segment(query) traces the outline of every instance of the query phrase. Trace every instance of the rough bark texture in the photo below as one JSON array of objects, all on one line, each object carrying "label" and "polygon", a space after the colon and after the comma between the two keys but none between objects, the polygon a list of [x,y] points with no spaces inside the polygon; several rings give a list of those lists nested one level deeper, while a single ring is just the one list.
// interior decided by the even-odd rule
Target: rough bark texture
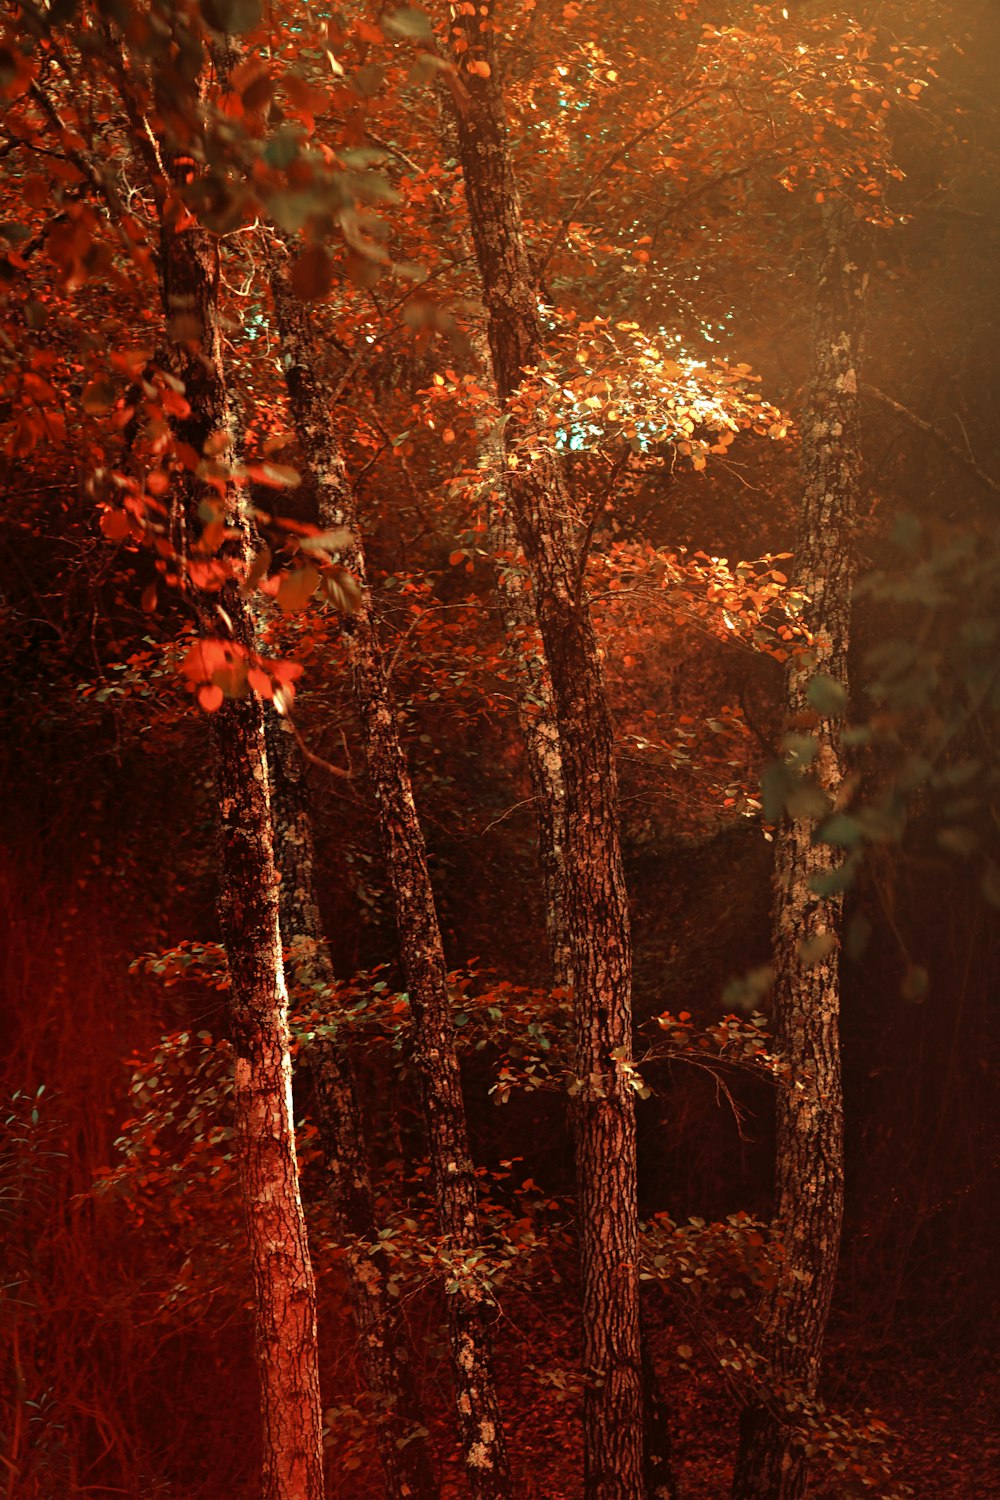
[{"label": "rough bark texture", "polygon": [[443,1252],[453,1266],[446,1303],[461,1438],[470,1488],[477,1500],[501,1500],[511,1494],[507,1452],[493,1370],[489,1296],[467,1263],[478,1242],[477,1196],[452,1025],[445,959],[424,845],[370,601],[354,499],[331,425],[324,392],[316,377],[312,333],[302,308],[291,292],[281,252],[272,255],[272,289],[290,403],[309,478],[315,484],[323,527],[350,527],[357,543],[341,554],[362,587],[362,603],[346,624],[354,693],[363,738],[369,777],[377,808],[385,862],[393,893],[398,933],[413,1017],[417,1061],[423,1088],[431,1166]]},{"label": "rough bark texture", "polygon": [[[574,1104],[583,1294],[585,1492],[589,1500],[622,1500],[643,1495],[641,1368],[638,1306],[636,1176],[634,1097],[628,1071],[632,1056],[630,930],[618,832],[617,784],[611,727],[597,641],[580,583],[581,563],[569,518],[571,510],[559,464],[553,454],[514,454],[518,424],[509,420],[503,432],[508,456],[506,493],[530,575],[553,690],[566,800],[566,896],[569,966],[575,993]],[[523,234],[519,198],[511,164],[493,37],[492,6],[453,7],[453,48],[466,96],[456,114],[468,207],[488,318],[488,335],[498,396],[506,404],[527,366],[536,363],[540,345],[536,295]]]},{"label": "rough bark texture", "polygon": [[[358,1330],[361,1361],[376,1417],[376,1441],[385,1478],[387,1500],[429,1500],[439,1494],[426,1423],[416,1390],[414,1362],[397,1300],[389,1296],[379,1257],[370,1248],[378,1243],[375,1211],[366,1158],[363,1125],[351,1063],[345,1049],[334,1039],[310,1043],[299,1053],[312,1081],[331,1206],[335,1219]],[[329,993],[335,979],[330,953],[323,934],[316,892],[314,843],[304,760],[290,723],[272,711],[267,718],[267,744],[272,790],[276,858],[280,876],[280,924],[289,970],[299,988]]]},{"label": "rough bark texture", "polygon": [[[836,1275],[843,1204],[843,1114],[839,1029],[840,996],[839,963],[842,893],[819,896],[812,885],[840,862],[830,846],[813,841],[815,820],[788,816],[776,836],[773,923],[775,979],[773,1014],[776,1044],[788,1069],[778,1088],[774,1228],[784,1251],[776,1283],[764,1296],[759,1311],[762,1351],[770,1367],[764,1394],[743,1411],[733,1493],[735,1500],[795,1500],[807,1490],[807,1466],[794,1437],[794,1416],[787,1407],[816,1396],[824,1334]],[[809,683],[821,673],[846,687],[851,594],[855,573],[854,537],[860,472],[858,371],[870,231],[847,204],[831,208],[825,220],[825,249],[818,283],[814,371],[802,423],[802,510],[797,582],[810,599],[803,617],[812,637],[812,649],[792,657],[786,672],[786,703],[789,723],[806,724],[817,715],[809,700]],[[811,770],[833,804],[845,777],[837,718],[824,717],[814,731],[819,747]]]},{"label": "rough bark texture", "polygon": [[[487,418],[480,430],[481,458],[493,481],[488,505],[489,533],[501,620],[516,670],[516,709],[533,797],[550,963],[556,987],[571,988],[570,955],[566,883],[566,804],[559,733],[551,677],[540,633],[534,595],[506,493],[506,450],[502,439]],[[488,342],[478,329],[472,335],[482,374],[491,389],[496,388]]]},{"label": "rough bark texture", "polygon": [[[278,883],[273,854],[263,703],[255,696],[226,701],[210,718],[217,777],[221,863],[220,915],[230,974],[230,1013],[235,1054],[235,1129],[242,1176],[254,1290],[256,1352],[260,1372],[263,1427],[262,1500],[323,1500],[323,1448],[314,1281],[299,1190],[295,1148],[286,992],[279,930]],[[160,272],[167,325],[166,362],[183,384],[191,415],[176,422],[177,438],[200,455],[209,439],[229,428],[218,301],[216,245],[170,194],[164,196]],[[203,635],[225,636],[252,647],[253,629],[238,589],[230,585],[221,595],[192,591]],[[201,487],[192,476],[184,487],[182,532],[195,535]],[[230,523],[241,524],[234,490],[226,495]]]},{"label": "rough bark texture", "polygon": [[555,986],[565,989],[571,988],[570,953],[566,891],[566,807],[561,752],[551,678],[539,634],[538,621],[532,591],[511,519],[502,500],[495,496],[491,503],[489,539],[493,556],[501,618],[508,644],[515,657],[517,675],[516,708],[533,798],[550,962]]}]

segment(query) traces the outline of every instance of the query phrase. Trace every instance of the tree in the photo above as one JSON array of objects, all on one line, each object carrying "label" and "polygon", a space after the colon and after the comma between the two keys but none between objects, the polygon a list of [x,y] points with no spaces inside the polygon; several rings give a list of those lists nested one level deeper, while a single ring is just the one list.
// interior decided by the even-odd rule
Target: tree
[{"label": "tree", "polygon": [[[696,7],[532,4],[429,22],[420,11],[343,6],[336,14],[217,0],[154,4],[19,11],[0,51],[3,317],[0,350],[7,493],[0,656],[19,692],[12,825],[95,838],[49,871],[53,910],[90,891],[111,972],[150,949],[86,1043],[107,1077],[98,1096],[64,1058],[83,1026],[56,1026],[69,985],[15,1018],[5,1074],[31,1100],[43,1062],[70,1078],[66,1139],[94,1096],[74,1215],[109,1151],[120,1159],[96,1202],[136,1266],[102,1320],[96,1291],[60,1326],[57,1295],[19,1319],[11,1463],[21,1463],[29,1414],[50,1366],[71,1465],[64,1484],[196,1494],[248,1481],[255,1394],[239,1344],[251,1319],[230,1195],[228,1024],[201,838],[216,805],[192,748],[201,709],[246,728],[221,744],[227,788],[247,753],[272,793],[242,811],[261,836],[256,868],[270,901],[245,958],[278,984],[273,889],[290,958],[301,1178],[318,1261],[332,1439],[346,1492],[370,1489],[375,1437],[391,1490],[433,1485],[421,1429],[431,1427],[447,1463],[456,1425],[437,1396],[437,1312],[447,1310],[466,1472],[483,1490],[504,1489],[501,1395],[516,1479],[577,1467],[572,1406],[584,1388],[570,1298],[559,1289],[574,1232],[584,1242],[587,1484],[593,1494],[663,1489],[659,1474],[639,1475],[639,1405],[653,1360],[639,1346],[631,1272],[649,1278],[657,1353],[684,1376],[675,1419],[697,1432],[696,1395],[707,1386],[748,1402],[738,1485],[802,1484],[802,1443],[829,1449],[815,1378],[832,1277],[838,1160],[835,1009],[847,983],[847,1091],[860,1141],[883,1125],[859,1037],[932,1032],[873,1005],[875,985],[823,951],[839,922],[837,891],[805,892],[799,866],[846,881],[860,845],[901,836],[906,785],[949,792],[946,835],[990,896],[997,860],[970,807],[992,685],[993,561],[941,557],[872,589],[922,635],[880,656],[873,782],[909,735],[917,668],[932,714],[885,805],[857,806],[840,762],[838,668],[822,612],[847,586],[815,537],[792,589],[784,572],[791,448],[777,447],[791,420],[754,395],[750,357],[798,415],[807,307],[815,196],[838,236],[829,203],[869,195],[878,114],[917,84],[907,47],[827,11],[737,4],[712,28]],[[781,910],[805,949],[779,934],[781,1049],[769,1044],[764,1018],[713,1017],[726,975],[767,955],[755,753],[788,709],[787,763],[767,776],[767,813],[791,798]],[[881,309],[881,404],[991,490],[986,418],[961,425],[894,362],[917,322],[893,248],[885,256],[906,337]],[[801,1095],[816,1109],[781,1157],[775,1243],[766,1242],[764,1149],[751,1122],[738,1151],[706,1097],[717,1081],[759,1118],[761,1063],[777,1081],[786,1126]],[[361,773],[316,801],[320,861],[312,854],[302,768],[339,735]],[[158,281],[161,210],[169,237],[202,234],[203,270],[177,272],[167,351]],[[640,1079],[628,1048],[628,949],[620,843],[635,900]],[[649,1235],[635,1236],[632,1092],[641,1107]],[[755,1360],[733,1274],[768,1284]],[[122,1323],[135,1331],[98,1379],[92,1415],[77,1398]],[[406,1387],[405,1324],[414,1328],[427,1420]],[[804,1155],[821,1162],[828,1211],[818,1233]],[[914,1181],[922,1237],[950,1216]],[[788,696],[751,657],[792,654]],[[876,1261],[858,1236],[841,1307]],[[466,141],[441,141],[438,105],[448,90]],[[576,1125],[582,1212],[575,1215],[565,1117]],[[806,399],[807,493],[823,464]],[[824,1057],[822,1080],[800,1055],[799,1018]],[[204,344],[199,299],[210,280],[213,347]],[[876,489],[895,489],[894,428]],[[245,913],[232,909],[225,935],[239,957]],[[710,1086],[692,1114],[680,1072]],[[470,258],[462,186],[480,230]],[[502,85],[492,25],[507,25]],[[958,600],[975,586],[983,603],[966,619]],[[884,1197],[906,1251],[914,1233]],[[170,778],[135,770],[174,757]],[[476,345],[486,299],[491,349]],[[524,808],[537,811],[537,866]],[[425,1159],[418,1079],[433,1150]],[[614,1244],[593,1231],[607,1207]],[[758,969],[741,997],[761,1004]],[[128,1104],[116,1082],[128,1050]],[[909,828],[927,841],[924,803]]]},{"label": "tree", "polygon": [[[807,601],[803,613],[809,645],[791,654],[786,672],[786,763],[777,770],[793,782],[785,799],[788,812],[776,833],[773,921],[775,979],[772,1004],[776,1039],[783,1065],[778,1079],[774,1227],[779,1245],[778,1271],[763,1297],[759,1317],[767,1372],[763,1392],[744,1409],[733,1490],[736,1500],[805,1494],[807,1465],[796,1423],[816,1396],[824,1334],[836,1277],[844,1196],[843,1109],[840,1056],[840,954],[845,860],[836,838],[836,812],[851,796],[840,729],[848,692],[847,666],[860,478],[859,370],[871,226],[849,197],[824,210],[824,247],[817,283],[814,371],[802,418],[802,494],[797,583]],[[817,820],[833,811],[835,817],[817,832]]]},{"label": "tree", "polygon": [[[376,1438],[389,1500],[424,1500],[437,1494],[426,1420],[416,1392],[414,1355],[407,1339],[398,1301],[390,1297],[387,1276],[372,1253],[379,1243],[360,1106],[349,1053],[336,1037],[305,1046],[304,1060],[312,1082],[330,1198],[343,1245],[367,1388],[375,1407]],[[329,947],[323,934],[317,895],[312,817],[306,783],[306,764],[291,720],[272,709],[267,714],[266,731],[277,866],[280,878],[280,928],[294,985],[301,994],[322,1000],[333,989],[334,973]]]},{"label": "tree", "polygon": [[271,253],[271,284],[291,409],[328,544],[348,563],[327,575],[334,597],[346,598],[349,616],[346,626],[353,687],[394,904],[420,1067],[432,1174],[445,1260],[449,1267],[446,1300],[458,1416],[470,1487],[483,1500],[499,1500],[510,1493],[510,1476],[492,1360],[488,1293],[476,1274],[477,1220],[475,1181],[451,1017],[446,966],[425,849],[367,588],[365,560],[355,503],[327,413],[328,395],[315,374],[315,351],[306,313],[295,297],[279,247]]},{"label": "tree", "polygon": [[[558,463],[551,454],[528,455],[515,451],[516,424],[508,423],[504,431],[509,458],[506,490],[531,576],[539,624],[553,686],[566,800],[567,917],[575,1018],[574,1100],[583,1292],[584,1358],[588,1379],[584,1403],[585,1485],[589,1497],[638,1496],[642,1490],[642,1436],[634,1106],[631,1075],[630,936],[619,840],[612,732],[596,643],[582,584],[585,555],[565,519],[569,510]],[[530,270],[509,151],[493,35],[493,8],[453,7],[452,45],[466,93],[456,112],[469,214],[488,315],[488,335],[498,395],[505,405],[518,388],[526,367],[536,362],[540,341],[535,280]]]},{"label": "tree", "polygon": [[[230,1018],[236,1055],[234,1101],[254,1289],[256,1348],[261,1384],[263,1500],[323,1500],[323,1460],[315,1287],[299,1190],[292,1097],[292,1072],[269,793],[264,703],[257,695],[229,696],[215,686],[202,690],[206,706],[218,708],[211,721],[219,816],[220,878],[219,910],[231,983]],[[137,152],[145,166],[160,229],[156,257],[164,323],[162,347],[146,372],[147,416],[156,407],[170,445],[187,458],[179,464],[171,516],[172,556],[204,634],[195,653],[205,659],[245,658],[254,651],[254,626],[230,566],[220,589],[200,582],[195,538],[216,526],[224,555],[238,566],[249,548],[249,525],[240,494],[229,478],[234,432],[225,366],[215,237],[190,213],[182,195],[199,176],[191,150],[201,145],[209,126],[211,37],[196,11],[174,18],[181,65],[160,70],[147,55],[133,68],[121,37],[104,36],[96,52],[120,91],[119,104],[138,130]],[[123,206],[117,191],[79,136],[69,148],[76,169],[103,197],[118,234],[127,234]],[[28,84],[55,129],[68,135],[56,106],[41,83]],[[67,78],[73,73],[45,18],[33,17],[42,41],[53,49]],[[123,38],[149,41],[135,17],[124,16]],[[214,61],[224,78],[228,62],[218,49]],[[168,81],[176,91],[167,106]]]},{"label": "tree", "polygon": [[[220,912],[232,988],[231,1012],[235,1047],[235,1107],[255,1289],[255,1307],[264,1432],[262,1490],[263,1500],[322,1500],[324,1489],[315,1289],[297,1175],[286,991],[282,958],[277,870],[274,861],[264,703],[256,694],[219,703],[211,719],[220,811],[221,879]],[[167,149],[171,175],[151,182],[161,211],[160,263],[166,333],[163,369],[175,382],[182,406],[174,424],[175,439],[209,465],[226,458],[233,441],[224,365],[214,238],[191,216],[174,185],[191,181],[191,159],[173,139]],[[235,581],[217,591],[191,590],[206,643],[218,638],[219,626],[245,653],[254,650],[253,623]],[[232,529],[238,557],[247,555],[250,537],[240,496],[224,481],[207,490],[209,511]],[[183,486],[184,523],[193,535],[207,494],[193,475]]]}]

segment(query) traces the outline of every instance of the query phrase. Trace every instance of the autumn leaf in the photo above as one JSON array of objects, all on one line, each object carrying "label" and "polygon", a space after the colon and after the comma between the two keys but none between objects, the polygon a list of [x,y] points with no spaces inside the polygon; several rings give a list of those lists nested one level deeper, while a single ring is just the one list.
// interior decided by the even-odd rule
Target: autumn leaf
[{"label": "autumn leaf", "polygon": [[929,988],[929,977],[927,969],[921,965],[910,963],[904,975],[900,990],[903,999],[915,1004],[922,1003],[926,998]]},{"label": "autumn leaf", "polygon": [[316,534],[301,536],[298,543],[302,549],[317,552],[331,554],[343,552],[354,548],[357,544],[357,539],[353,531],[347,527],[334,527]]},{"label": "autumn leaf", "polygon": [[214,684],[205,684],[198,690],[197,697],[200,705],[206,712],[212,712],[220,707],[224,699],[224,695],[221,688]]},{"label": "autumn leaf", "polygon": [[402,7],[396,10],[383,14],[378,22],[387,35],[403,40],[430,41],[433,37],[433,29],[429,17],[421,10],[409,7]]},{"label": "autumn leaf", "polygon": [[106,376],[100,376],[89,382],[84,388],[81,398],[81,403],[85,411],[90,415],[103,415],[113,406],[115,399],[115,390],[112,381]]},{"label": "autumn leaf", "polygon": [[104,536],[112,541],[121,541],[130,534],[131,528],[129,518],[123,510],[105,510],[100,517],[99,525]]},{"label": "autumn leaf", "polygon": [[804,968],[809,968],[814,966],[830,955],[837,948],[837,938],[835,933],[827,931],[814,934],[800,941],[797,947],[797,955]]},{"label": "autumn leaf", "polygon": [[827,674],[819,673],[814,676],[808,685],[807,694],[808,702],[822,715],[830,718],[838,716],[843,713],[847,705],[847,692],[841,683]]},{"label": "autumn leaf", "polygon": [[262,7],[261,0],[201,0],[200,7],[205,20],[215,31],[228,35],[242,35],[253,30],[260,22],[262,15]]},{"label": "autumn leaf", "polygon": [[323,589],[329,602],[344,615],[351,616],[358,612],[363,602],[363,592],[356,578],[348,570],[341,568],[333,568],[322,577]]},{"label": "autumn leaf", "polygon": [[277,601],[280,608],[287,613],[294,613],[304,609],[320,580],[320,574],[317,568],[310,564],[303,567],[293,569],[282,576],[277,593]]},{"label": "autumn leaf", "polygon": [[265,546],[256,554],[247,571],[243,586],[246,592],[252,592],[266,575],[269,569],[272,559],[271,549]]}]

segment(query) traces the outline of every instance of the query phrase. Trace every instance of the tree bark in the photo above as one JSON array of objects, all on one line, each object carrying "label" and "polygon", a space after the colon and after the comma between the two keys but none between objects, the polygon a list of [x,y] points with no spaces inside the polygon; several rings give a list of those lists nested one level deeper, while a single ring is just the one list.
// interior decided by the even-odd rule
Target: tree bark
[{"label": "tree bark", "polygon": [[[516,675],[516,708],[531,788],[536,827],[550,965],[555,986],[571,989],[570,952],[566,884],[566,808],[560,739],[550,670],[545,655],[531,582],[517,535],[506,490],[506,454],[503,439],[485,419],[479,427],[480,450],[492,483],[488,503],[489,535],[500,616]],[[483,377],[492,391],[496,389],[489,346],[480,329],[473,330],[472,339]]]},{"label": "tree bark", "polygon": [[[375,1437],[386,1485],[387,1500],[430,1500],[439,1494],[427,1426],[417,1392],[415,1364],[397,1301],[390,1296],[379,1258],[369,1253],[378,1242],[376,1217],[366,1155],[363,1124],[351,1062],[345,1046],[335,1039],[307,1044],[299,1054],[312,1081],[330,1201],[344,1256],[366,1383],[375,1407]],[[316,891],[314,842],[304,759],[289,721],[271,711],[266,723],[276,856],[280,877],[280,924],[291,973],[300,988],[329,993],[335,979],[329,948],[323,935]]]},{"label": "tree bark", "polygon": [[424,845],[371,606],[355,502],[329,418],[328,402],[317,376],[312,329],[291,290],[282,253],[276,247],[271,254],[272,290],[290,404],[309,479],[315,485],[323,527],[349,527],[356,541],[341,554],[362,587],[361,606],[346,623],[353,688],[378,816],[385,863],[393,892],[397,925],[412,1014],[439,1225],[450,1270],[446,1307],[461,1440],[471,1492],[479,1500],[503,1500],[511,1494],[510,1472],[493,1367],[489,1296],[468,1261],[478,1244],[477,1195],[451,1017],[446,965]]},{"label": "tree bark", "polygon": [[[263,1427],[262,1500],[324,1500],[323,1455],[315,1287],[299,1190],[295,1147],[286,992],[279,930],[278,883],[273,854],[263,702],[253,693],[242,699],[227,699],[210,718],[217,781],[221,866],[220,916],[230,975],[230,1014],[235,1054],[235,1131],[241,1168],[254,1289],[256,1352],[260,1374]],[[223,362],[216,244],[169,190],[162,194],[161,277],[167,328],[166,365],[181,382],[191,412],[174,423],[178,441],[201,456],[212,439],[228,445],[230,424]],[[190,588],[204,636],[228,637],[250,651],[254,630],[239,589],[232,583],[216,594]],[[208,490],[190,473],[182,482],[182,534],[193,536],[198,528],[198,502]],[[227,523],[245,532],[245,520],[233,485],[226,488]]]},{"label": "tree bark", "polygon": [[[641,1368],[638,1300],[635,1115],[629,1068],[632,1059],[630,930],[618,830],[617,785],[611,726],[597,641],[581,584],[583,564],[568,517],[571,510],[560,465],[551,452],[532,457],[514,451],[518,423],[509,419],[504,429],[507,496],[531,577],[542,640],[551,674],[566,800],[566,901],[570,972],[574,990],[574,1109],[583,1294],[585,1492],[589,1500],[633,1500],[643,1494]],[[493,37],[493,5],[453,6],[452,50],[462,77],[463,99],[456,112],[466,194],[488,319],[488,335],[498,395],[505,405],[541,349],[536,294],[525,243],[519,199],[510,158]]]},{"label": "tree bark", "polygon": [[[773,917],[775,980],[772,1004],[776,1046],[785,1066],[778,1088],[774,1228],[782,1253],[774,1285],[764,1294],[758,1312],[762,1352],[769,1367],[762,1392],[744,1409],[732,1492],[735,1500],[798,1500],[807,1488],[807,1465],[797,1435],[796,1411],[816,1396],[824,1336],[836,1274],[843,1204],[843,1114],[839,1030],[840,1000],[839,955],[843,891],[819,894],[814,886],[834,874],[842,860],[830,846],[814,841],[815,818],[786,816],[776,836]],[[832,806],[845,780],[838,719],[827,694],[809,690],[818,673],[846,689],[860,468],[858,375],[871,229],[846,202],[826,211],[824,252],[818,280],[814,370],[802,423],[802,507],[797,582],[809,601],[802,615],[812,645],[790,657],[785,686],[788,723],[799,726],[818,722],[811,773]]]}]

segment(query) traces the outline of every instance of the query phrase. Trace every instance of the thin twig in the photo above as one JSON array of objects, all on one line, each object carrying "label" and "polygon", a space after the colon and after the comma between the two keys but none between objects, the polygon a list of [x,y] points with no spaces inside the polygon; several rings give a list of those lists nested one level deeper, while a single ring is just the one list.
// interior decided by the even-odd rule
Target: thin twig
[{"label": "thin twig", "polygon": [[520,809],[531,805],[536,799],[532,796],[518,802],[509,807],[501,814],[480,830],[480,837],[484,836]]},{"label": "thin twig", "polygon": [[291,728],[301,753],[308,763],[326,771],[337,778],[353,780],[353,768],[344,730],[339,731],[347,762],[347,768],[339,767],[319,756],[308,747],[294,719],[286,712],[285,717]]},{"label": "thin twig", "polygon": [[607,484],[595,503],[578,554],[574,592],[574,603],[578,609],[582,599],[587,563],[596,523],[614,489],[616,482],[627,464],[632,449],[627,446],[622,455],[612,468]]},{"label": "thin twig", "polygon": [[861,390],[905,420],[913,427],[932,439],[935,443],[980,484],[994,494],[1000,494],[1000,482],[984,471],[975,460],[967,455],[941,430],[877,388],[863,383]]}]

